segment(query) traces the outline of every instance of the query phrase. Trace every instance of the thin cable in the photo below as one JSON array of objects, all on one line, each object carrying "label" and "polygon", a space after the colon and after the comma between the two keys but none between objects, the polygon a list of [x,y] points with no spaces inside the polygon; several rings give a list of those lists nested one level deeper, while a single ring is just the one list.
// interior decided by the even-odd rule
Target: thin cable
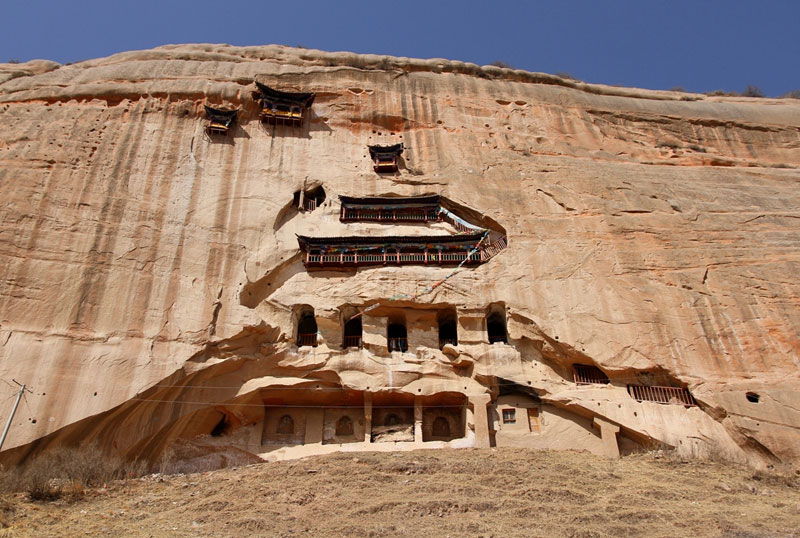
[{"label": "thin cable", "polygon": [[[298,408],[348,409],[363,409],[365,404],[357,405],[319,405],[313,404],[303,405],[252,403],[222,402],[198,402],[174,400],[145,399],[141,398],[132,398],[127,401],[137,401],[159,403],[172,403],[184,405],[221,406],[229,407],[233,406],[248,407]],[[398,409],[403,408],[410,409],[414,409],[415,405],[373,405],[372,409]],[[446,405],[442,404],[430,405],[423,405],[424,408],[462,408],[465,404],[456,404]]]}]

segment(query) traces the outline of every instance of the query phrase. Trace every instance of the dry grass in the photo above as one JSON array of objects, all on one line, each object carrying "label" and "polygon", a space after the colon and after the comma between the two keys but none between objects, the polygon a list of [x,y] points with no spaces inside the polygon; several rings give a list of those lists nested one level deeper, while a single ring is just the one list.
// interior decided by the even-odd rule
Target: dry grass
[{"label": "dry grass", "polygon": [[142,475],[145,470],[144,465],[137,462],[129,463],[119,458],[104,454],[95,444],[79,448],[59,448],[42,453],[23,466],[10,469],[0,475],[0,492],[25,492],[31,501],[52,501],[63,497],[72,501],[82,498],[86,487],[97,487],[112,481]]},{"label": "dry grass", "polygon": [[31,503],[21,494],[4,497],[15,508],[8,531],[14,536],[104,535],[108,536],[490,536],[594,537],[651,536],[743,537],[800,536],[799,490],[796,478],[711,462],[684,461],[668,453],[643,453],[612,461],[583,453],[530,451],[519,449],[494,449],[485,451],[460,450],[343,454],[185,475],[159,475],[110,484],[108,488],[88,490],[80,502]]}]

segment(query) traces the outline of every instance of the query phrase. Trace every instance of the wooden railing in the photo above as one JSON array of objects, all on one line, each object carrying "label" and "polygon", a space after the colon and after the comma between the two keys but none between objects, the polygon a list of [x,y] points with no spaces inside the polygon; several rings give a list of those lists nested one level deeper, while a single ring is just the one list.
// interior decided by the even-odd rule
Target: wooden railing
[{"label": "wooden railing", "polygon": [[573,367],[574,382],[578,384],[607,384],[610,382],[607,376],[597,367],[589,365],[581,365],[575,364]]},{"label": "wooden railing", "polygon": [[317,333],[297,333],[296,344],[299,347],[308,346],[317,347]]},{"label": "wooden railing", "polygon": [[345,349],[353,347],[360,348],[362,347],[362,336],[344,336],[343,341],[343,348]]},{"label": "wooden railing", "polygon": [[482,251],[472,252],[467,260],[468,251],[461,252],[455,251],[446,252],[427,250],[413,252],[398,252],[374,253],[344,252],[332,254],[316,254],[306,253],[305,264],[312,266],[349,266],[387,264],[398,265],[421,264],[448,265],[454,265],[466,260],[467,263],[481,263],[486,259]]},{"label": "wooden railing", "polygon": [[664,404],[675,404],[687,406],[694,406],[698,405],[688,389],[676,387],[633,385],[628,385],[627,388],[629,395],[638,401],[649,401]]},{"label": "wooden railing", "polygon": [[496,255],[501,251],[507,247],[507,239],[505,236],[500,238],[490,245],[484,248],[483,251],[485,254],[485,260],[490,259]]},{"label": "wooden railing", "polygon": [[426,222],[439,220],[439,214],[438,209],[412,208],[387,209],[342,207],[341,221],[360,221],[383,222]]},{"label": "wooden railing", "polygon": [[389,351],[399,351],[404,352],[408,350],[408,342],[407,338],[401,338],[388,338],[388,347]]},{"label": "wooden railing", "polygon": [[306,211],[314,211],[317,207],[317,200],[314,198],[307,198],[303,200],[303,209]]}]

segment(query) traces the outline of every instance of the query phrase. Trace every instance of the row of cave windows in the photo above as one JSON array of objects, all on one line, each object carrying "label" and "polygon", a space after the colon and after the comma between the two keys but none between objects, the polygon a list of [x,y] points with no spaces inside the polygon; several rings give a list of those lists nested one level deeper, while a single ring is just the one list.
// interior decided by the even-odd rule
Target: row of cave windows
[{"label": "row of cave windows", "polygon": [[[317,325],[314,315],[310,313],[306,313],[301,316],[298,325],[296,344],[300,346],[317,346]],[[508,343],[505,320],[502,314],[496,311],[488,314],[486,318],[487,334],[490,345],[497,342]],[[407,329],[404,322],[397,322],[388,324],[387,331],[388,351],[399,351],[404,352],[408,350],[408,342]],[[362,346],[362,319],[358,317],[345,322],[342,345],[343,349]],[[439,319],[438,328],[440,349],[448,344],[458,346],[457,325],[454,317],[444,317]]]},{"label": "row of cave windows", "polygon": [[[350,436],[354,435],[354,428],[352,419],[348,416],[344,415],[337,420],[335,431],[335,436]],[[295,435],[295,426],[294,419],[289,415],[284,415],[279,419],[275,434],[288,435]],[[439,416],[434,421],[432,425],[432,435],[436,437],[450,437],[450,425],[446,418]],[[389,427],[401,425],[402,421],[400,417],[394,413],[390,413],[385,417],[383,426]]]}]

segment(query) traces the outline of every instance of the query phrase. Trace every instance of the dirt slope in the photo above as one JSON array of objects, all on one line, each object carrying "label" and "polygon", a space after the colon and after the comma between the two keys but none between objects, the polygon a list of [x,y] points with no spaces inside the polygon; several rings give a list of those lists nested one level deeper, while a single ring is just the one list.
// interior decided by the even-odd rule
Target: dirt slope
[{"label": "dirt slope", "polygon": [[81,501],[34,504],[19,497],[7,498],[17,508],[9,517],[11,524],[0,536],[323,536],[629,536],[734,536],[741,537],[800,536],[800,489],[797,477],[769,475],[734,466],[643,454],[612,461],[584,453],[496,449],[490,451],[460,450],[343,454],[186,475],[156,476],[110,485],[106,490],[92,491]]}]

